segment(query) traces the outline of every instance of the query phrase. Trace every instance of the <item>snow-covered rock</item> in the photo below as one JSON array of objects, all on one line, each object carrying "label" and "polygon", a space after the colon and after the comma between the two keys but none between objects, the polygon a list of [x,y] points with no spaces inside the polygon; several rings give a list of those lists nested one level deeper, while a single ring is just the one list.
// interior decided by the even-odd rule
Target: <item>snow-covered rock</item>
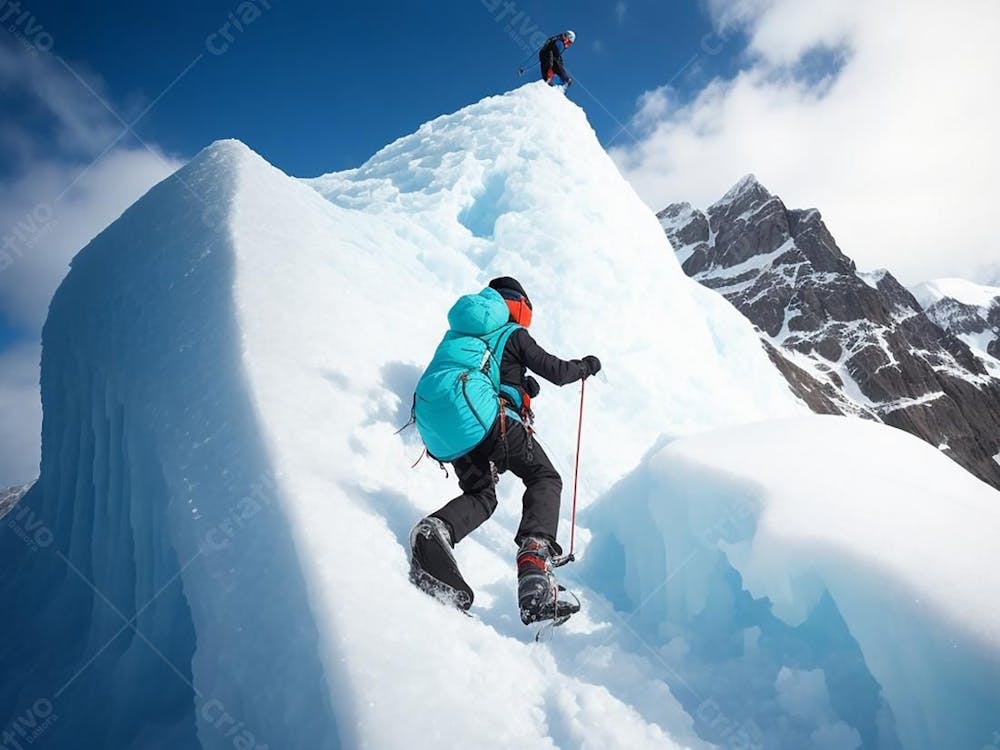
[{"label": "snow-covered rock", "polygon": [[1000,296],[1000,287],[978,284],[961,278],[945,278],[917,284],[910,290],[924,309],[930,308],[936,303],[946,298],[951,298],[964,304],[980,308],[989,309],[995,305],[997,300]]},{"label": "snow-covered rock", "polygon": [[30,488],[31,485],[18,486],[0,489],[0,520],[8,513]]},{"label": "snow-covered rock", "polygon": [[995,377],[1000,377],[1000,287],[976,284],[963,279],[947,278],[918,284],[911,290],[929,318],[964,342],[981,361],[986,369]]},{"label": "snow-covered rock", "polygon": [[[1000,488],[1000,466],[992,459],[1000,450],[1000,381],[987,353],[994,334],[985,308],[971,310],[948,298],[925,310],[887,269],[861,273],[840,249],[816,209],[791,210],[749,174],[704,212],[683,203],[670,205],[657,215],[686,273],[725,296],[759,328],[765,347],[796,393],[816,412],[856,415],[887,422],[926,439],[984,480]],[[973,297],[984,304],[989,290],[962,288],[958,296]],[[959,319],[976,321],[976,330],[957,327]],[[945,286],[925,288],[924,296],[940,295]],[[993,310],[1000,326],[1000,305]]]}]

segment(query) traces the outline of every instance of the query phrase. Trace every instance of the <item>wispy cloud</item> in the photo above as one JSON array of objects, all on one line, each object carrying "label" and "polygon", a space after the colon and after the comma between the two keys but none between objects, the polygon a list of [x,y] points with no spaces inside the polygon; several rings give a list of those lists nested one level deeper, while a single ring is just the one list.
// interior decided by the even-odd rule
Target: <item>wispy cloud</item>
[{"label": "wispy cloud", "polygon": [[625,22],[627,13],[627,3],[623,0],[618,0],[615,5],[615,13],[617,21],[621,26]]},{"label": "wispy cloud", "polygon": [[37,477],[40,454],[41,409],[39,397],[39,371],[40,345],[36,343],[18,345],[0,354],[0,488],[29,482]]},{"label": "wispy cloud", "polygon": [[[93,165],[49,159],[36,161],[26,173],[0,186],[0,314],[33,337],[39,333],[52,295],[67,271],[69,262],[77,252],[153,185],[171,173],[176,166],[172,161],[166,162],[142,148],[123,148],[114,150]],[[60,198],[60,194],[75,180],[73,187]]]},{"label": "wispy cloud", "polygon": [[622,143],[612,151],[618,165],[654,210],[679,199],[704,205],[717,198],[744,173],[752,172],[793,206],[820,208],[843,248],[864,267],[888,266],[909,282],[939,276],[961,275],[986,280],[985,268],[1000,254],[1000,244],[995,235],[995,182],[1000,163],[1000,101],[992,94],[1000,83],[1000,51],[992,31],[1000,26],[1000,6],[990,0],[944,3],[916,0],[905,5],[831,0],[709,0],[719,30],[744,32],[748,41],[743,69],[732,77],[712,80],[692,101],[681,102],[670,87],[647,92],[639,101],[634,119],[639,143]]},{"label": "wispy cloud", "polygon": [[53,55],[28,48],[0,33],[0,132],[4,177],[0,183],[0,316],[21,331],[27,342],[0,355],[0,484],[31,479],[23,472],[37,470],[40,411],[38,387],[38,341],[51,296],[66,273],[71,257],[147,190],[182,164],[154,148],[137,145],[124,133],[124,127],[99,99],[110,100],[99,77],[74,64],[72,72]]},{"label": "wispy cloud", "polygon": [[157,151],[131,143],[121,124],[100,99],[109,100],[100,79],[74,65],[73,73],[50,54],[39,53],[0,36],[0,96],[16,105],[1,108],[0,129],[6,137],[3,154],[6,176],[0,184],[0,313],[32,334],[40,330],[49,299],[65,273],[70,257],[150,187],[176,169],[181,163]]}]

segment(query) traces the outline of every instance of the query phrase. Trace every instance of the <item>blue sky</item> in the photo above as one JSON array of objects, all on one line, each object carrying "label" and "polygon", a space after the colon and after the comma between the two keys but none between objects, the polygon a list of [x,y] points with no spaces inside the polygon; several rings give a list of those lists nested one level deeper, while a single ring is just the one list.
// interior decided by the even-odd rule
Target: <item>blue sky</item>
[{"label": "blue sky", "polygon": [[[0,17],[8,22],[4,45],[37,42],[31,54],[45,58],[86,103],[91,121],[106,119],[83,147],[63,149],[65,159],[85,167],[119,136],[119,119],[137,125],[114,148],[142,148],[146,143],[181,162],[217,138],[238,137],[290,175],[310,176],[360,165],[378,149],[434,117],[511,88],[538,74],[533,48],[539,38],[572,27],[579,38],[564,60],[577,83],[570,95],[585,108],[603,144],[620,144],[631,136],[623,129],[643,91],[671,82],[680,91],[696,91],[699,83],[733,65],[736,46],[713,35],[710,19],[698,2],[535,1],[459,0],[431,4],[392,0],[376,3],[285,2],[281,0],[209,1],[178,7],[155,3],[105,2],[81,11],[77,3],[44,3],[14,12],[8,0],[0,0]],[[60,151],[62,138],[51,114],[29,91],[0,87],[6,130],[32,129],[33,148],[25,151],[9,140],[0,151],[0,186],[37,167],[39,152]],[[0,310],[0,347],[38,332]],[[528,69],[523,79],[516,74],[521,63]]]},{"label": "blue sky", "polygon": [[[358,165],[382,145],[417,128],[422,122],[518,84],[517,69],[533,32],[551,33],[573,27],[579,42],[566,54],[567,67],[582,85],[571,95],[586,108],[602,141],[613,137],[618,127],[614,118],[626,121],[642,91],[664,84],[695,57],[715,66],[725,57],[704,54],[702,40],[713,28],[697,2],[558,2],[473,0],[427,3],[397,0],[369,3],[319,2],[297,3],[259,0],[251,4],[215,0],[182,6],[108,1],[81,12],[76,4],[41,6],[34,13],[55,38],[54,54],[103,78],[112,102],[128,120],[158,96],[198,56],[194,67],[158,102],[135,130],[143,139],[186,157],[218,137],[238,137],[286,172],[304,176]],[[224,28],[230,16],[254,15],[254,6],[261,15],[240,30],[230,22],[228,42]]]}]

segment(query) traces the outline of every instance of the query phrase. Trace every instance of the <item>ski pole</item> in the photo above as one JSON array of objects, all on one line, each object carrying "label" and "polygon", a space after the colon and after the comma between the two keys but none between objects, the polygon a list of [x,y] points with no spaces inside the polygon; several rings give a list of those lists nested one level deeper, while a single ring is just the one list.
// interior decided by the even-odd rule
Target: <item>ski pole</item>
[{"label": "ski pole", "polygon": [[519,63],[518,70],[518,75],[521,76],[526,72],[525,62],[526,63],[533,58],[539,54],[537,50],[533,52],[527,57]]},{"label": "ski pole", "polygon": [[571,532],[570,549],[569,554],[553,559],[551,564],[555,567],[559,567],[575,560],[575,519],[577,507],[579,465],[580,461],[580,452],[582,433],[582,427],[585,387],[586,377],[581,382],[580,402],[574,474],[574,484],[571,517]]}]

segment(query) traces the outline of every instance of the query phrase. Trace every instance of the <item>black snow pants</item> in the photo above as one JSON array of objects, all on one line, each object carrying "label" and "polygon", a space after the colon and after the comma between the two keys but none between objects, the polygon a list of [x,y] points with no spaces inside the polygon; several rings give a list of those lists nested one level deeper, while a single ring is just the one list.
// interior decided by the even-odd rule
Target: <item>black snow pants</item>
[{"label": "black snow pants", "polygon": [[547,44],[540,50],[539,55],[540,71],[542,80],[549,81],[555,75],[560,77],[564,82],[568,80],[569,76],[563,64],[561,55],[556,50],[554,41],[550,44]]},{"label": "black snow pants", "polygon": [[525,487],[521,522],[514,541],[519,545],[525,537],[534,536],[545,538],[552,542],[555,554],[562,554],[556,540],[562,484],[561,478],[542,448],[521,422],[507,416],[504,431],[499,417],[485,440],[471,452],[452,462],[462,493],[432,515],[444,521],[450,526],[455,544],[488,519],[498,506],[490,463],[494,465],[498,474],[510,471],[523,480]]}]

